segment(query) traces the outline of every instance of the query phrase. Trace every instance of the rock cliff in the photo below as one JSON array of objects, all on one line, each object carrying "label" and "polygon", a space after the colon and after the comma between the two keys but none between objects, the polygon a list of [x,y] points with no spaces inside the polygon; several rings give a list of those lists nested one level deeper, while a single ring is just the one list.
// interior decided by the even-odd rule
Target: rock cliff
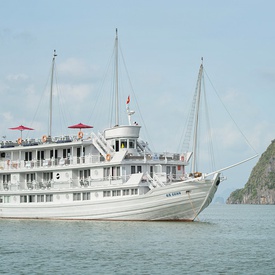
[{"label": "rock cliff", "polygon": [[261,156],[258,162],[252,171],[248,180],[243,189],[240,189],[233,191],[227,200],[226,203],[231,204],[275,204],[275,141],[274,139],[266,150]]}]

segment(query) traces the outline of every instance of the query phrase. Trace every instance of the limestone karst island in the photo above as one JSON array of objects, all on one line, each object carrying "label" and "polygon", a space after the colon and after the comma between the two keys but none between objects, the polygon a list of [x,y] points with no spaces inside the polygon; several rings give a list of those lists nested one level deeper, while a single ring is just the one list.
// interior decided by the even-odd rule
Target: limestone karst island
[{"label": "limestone karst island", "polygon": [[240,189],[233,191],[227,200],[227,204],[275,204],[275,139],[271,143],[266,150],[261,156],[258,162],[253,169],[248,180],[243,189]]}]

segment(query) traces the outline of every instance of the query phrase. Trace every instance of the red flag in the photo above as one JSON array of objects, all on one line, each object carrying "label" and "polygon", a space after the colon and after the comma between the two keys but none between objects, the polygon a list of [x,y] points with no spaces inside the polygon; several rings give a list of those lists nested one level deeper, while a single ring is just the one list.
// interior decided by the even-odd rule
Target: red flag
[{"label": "red flag", "polygon": [[126,104],[129,104],[130,102],[130,94],[127,99]]}]

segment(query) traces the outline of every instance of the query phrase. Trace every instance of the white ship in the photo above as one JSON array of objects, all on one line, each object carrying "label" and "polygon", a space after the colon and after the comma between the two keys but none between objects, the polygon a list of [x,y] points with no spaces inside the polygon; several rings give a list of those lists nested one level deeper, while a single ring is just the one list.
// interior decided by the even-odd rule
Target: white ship
[{"label": "white ship", "polygon": [[[78,135],[73,137],[67,136],[60,138],[53,138],[50,129],[49,134],[39,139],[22,140],[22,136],[15,142],[2,141],[0,151],[0,218],[41,219],[92,220],[150,221],[157,220],[170,220],[193,221],[211,202],[222,178],[220,172],[236,165],[208,173],[193,171],[187,173],[187,167],[192,160],[192,168],[195,162],[196,154],[196,138],[194,138],[194,152],[167,153],[157,154],[151,151],[147,143],[140,139],[141,126],[131,122],[131,116],[135,113],[129,110],[129,97],[127,103],[128,125],[121,125],[117,122],[115,126],[97,134],[92,132],[84,138],[82,129],[92,127],[82,124],[69,126],[73,128],[80,128]],[[200,100],[201,80],[203,72],[203,67],[201,63],[196,93],[196,111],[194,132],[196,137],[198,115]],[[22,130],[27,129],[22,125],[14,129]],[[116,101],[118,104],[118,91],[116,91]],[[53,69],[56,54],[53,56]],[[118,38],[116,34],[116,48]]]}]

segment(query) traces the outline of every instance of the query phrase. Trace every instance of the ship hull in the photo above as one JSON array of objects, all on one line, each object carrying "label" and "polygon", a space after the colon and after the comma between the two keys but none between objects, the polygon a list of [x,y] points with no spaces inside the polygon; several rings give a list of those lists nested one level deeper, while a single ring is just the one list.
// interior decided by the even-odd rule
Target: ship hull
[{"label": "ship hull", "polygon": [[[72,190],[52,190],[42,191],[53,196],[53,202],[46,202],[20,203],[18,193],[6,192],[5,195],[9,195],[10,199],[10,203],[2,204],[0,208],[0,218],[37,219],[77,220],[112,220],[135,221],[154,221],[158,220],[167,221],[192,221],[197,217],[200,212],[210,204],[217,189],[219,178],[218,173],[213,179],[209,180],[204,179],[187,182],[180,182],[160,187],[155,188],[142,195],[125,196],[117,197],[99,197],[100,190],[92,187],[81,188],[73,190],[74,194],[80,192],[84,193],[88,191],[93,195],[90,200],[84,201],[72,201],[68,199],[72,194]],[[27,192],[33,196],[40,194],[35,190]]]}]

